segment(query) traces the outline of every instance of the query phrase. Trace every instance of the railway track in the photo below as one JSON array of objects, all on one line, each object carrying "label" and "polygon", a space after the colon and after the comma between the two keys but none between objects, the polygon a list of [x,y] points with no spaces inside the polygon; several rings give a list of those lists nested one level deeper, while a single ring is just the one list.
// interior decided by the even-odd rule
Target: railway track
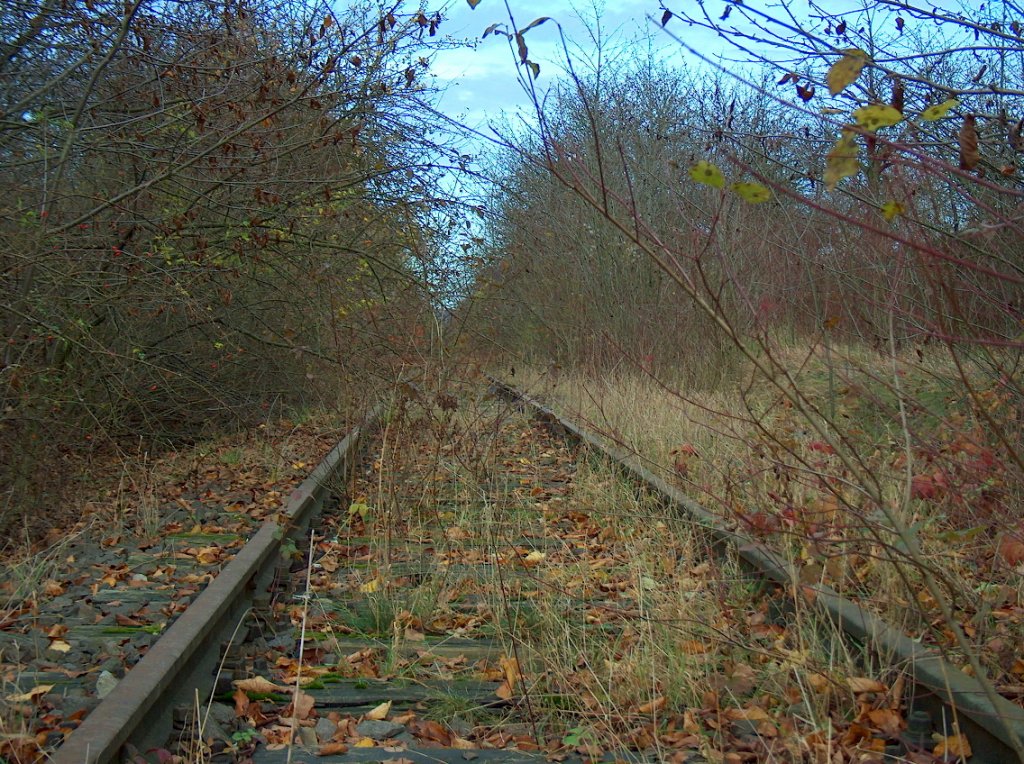
[{"label": "railway track", "polygon": [[[268,524],[247,544],[52,757],[56,764],[153,760],[170,754],[197,761],[370,761],[707,761],[708,742],[752,760],[781,760],[798,755],[785,736],[796,733],[785,719],[766,718],[752,701],[735,709],[673,713],[674,698],[744,693],[742,658],[710,659],[706,624],[663,623],[648,610],[677,588],[687,588],[684,606],[697,613],[701,597],[740,577],[692,555],[715,548],[767,583],[748,604],[760,645],[786,638],[791,572],[770,551],[738,536],[629,456],[606,448],[596,437],[510,386],[492,379],[493,400],[479,394],[397,402],[383,418],[378,411],[343,439],[290,498],[281,524]],[[1024,710],[1007,702],[992,706],[973,680],[837,594],[819,586],[813,603],[867,652],[906,667],[914,682],[910,730],[885,750],[892,758],[927,749],[931,733],[949,733],[952,718],[970,738],[976,763],[1014,761],[1009,726],[1024,736]],[[707,687],[700,695],[661,686],[637,687],[625,671],[632,654],[664,647],[664,655],[682,653]],[[642,486],[641,497],[619,496],[639,521],[626,531],[611,530],[612,509],[599,511],[589,487],[608,484],[617,469]],[[676,532],[675,514],[688,541],[653,581],[637,567],[645,543]],[[567,665],[554,667],[546,650],[555,641],[580,653]],[[586,468],[579,447],[610,459],[611,468]],[[624,709],[613,720],[606,711],[612,701]]]}]

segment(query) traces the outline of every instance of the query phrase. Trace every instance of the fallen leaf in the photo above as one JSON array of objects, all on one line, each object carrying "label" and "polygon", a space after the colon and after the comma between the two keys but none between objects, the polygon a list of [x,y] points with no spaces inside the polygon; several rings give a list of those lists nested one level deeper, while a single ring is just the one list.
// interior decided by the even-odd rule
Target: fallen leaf
[{"label": "fallen leaf", "polygon": [[29,691],[24,693],[8,695],[5,699],[10,702],[18,703],[27,702],[33,702],[38,698],[48,693],[55,686],[51,684],[45,685],[38,685],[34,687]]},{"label": "fallen leaf", "polygon": [[57,639],[50,642],[48,649],[63,653],[68,653],[71,649],[71,645],[67,642],[61,639]]},{"label": "fallen leaf", "polygon": [[965,759],[970,758],[973,754],[970,744],[966,736],[962,734],[957,734],[942,738],[941,737],[932,754],[941,759],[948,758]]},{"label": "fallen leaf", "polygon": [[219,547],[212,546],[208,546],[200,549],[195,552],[195,556],[197,561],[202,564],[211,564],[218,561],[221,557],[222,551]]},{"label": "fallen leaf", "polygon": [[377,706],[365,714],[365,719],[380,721],[385,719],[390,711],[392,703],[391,701],[387,701]]},{"label": "fallen leaf", "polygon": [[998,549],[999,554],[1008,565],[1015,567],[1024,561],[1024,542],[1010,535],[1004,535],[1000,541]]},{"label": "fallen leaf", "polygon": [[355,743],[355,747],[360,748],[371,748],[376,746],[376,742],[371,738],[367,737],[362,737],[359,741]]},{"label": "fallen leaf", "polygon": [[664,708],[667,702],[667,697],[661,696],[653,700],[638,707],[637,711],[641,714],[652,714]]},{"label": "fallen leaf", "polygon": [[292,712],[286,715],[301,721],[308,718],[315,704],[314,698],[310,695],[299,690],[295,696],[292,703]]},{"label": "fallen leaf", "polygon": [[856,693],[875,692],[885,692],[889,689],[885,684],[873,679],[865,677],[852,677],[847,679],[847,683],[852,692]]},{"label": "fallen leaf", "polygon": [[517,660],[503,655],[499,660],[506,682],[510,689],[514,688],[519,680],[520,672],[519,666]]},{"label": "fallen leaf", "polygon": [[246,716],[250,706],[250,700],[244,691],[237,687],[232,696],[235,706],[235,714],[237,718],[243,718]]},{"label": "fallen leaf", "polygon": [[771,716],[763,709],[757,706],[751,706],[751,707],[739,709],[729,709],[726,713],[727,717],[733,720],[740,720],[759,721],[770,720]]},{"label": "fallen leaf", "polygon": [[882,708],[884,709],[875,709],[868,711],[867,716],[872,726],[890,737],[895,737],[901,732],[904,726],[902,717],[896,710]]},{"label": "fallen leaf", "polygon": [[372,593],[378,591],[382,583],[382,579],[379,576],[360,586],[358,590],[362,593]]},{"label": "fallen leaf", "polygon": [[257,676],[241,680],[234,680],[235,686],[247,693],[260,693],[264,694],[275,693],[289,693],[289,688],[279,686],[264,677]]},{"label": "fallen leaf", "polygon": [[320,746],[317,754],[321,756],[332,755],[338,755],[348,753],[349,747],[346,743],[340,742],[329,742]]}]

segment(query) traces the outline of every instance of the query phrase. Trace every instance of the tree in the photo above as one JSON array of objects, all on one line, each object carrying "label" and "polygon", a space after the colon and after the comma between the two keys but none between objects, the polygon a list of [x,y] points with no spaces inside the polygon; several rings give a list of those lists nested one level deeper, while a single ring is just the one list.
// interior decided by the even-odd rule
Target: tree
[{"label": "tree", "polygon": [[427,296],[393,305],[391,299],[420,283],[410,263],[434,235],[425,206],[435,195],[447,151],[424,126],[431,93],[423,80],[440,17],[424,9],[364,2],[339,13],[320,2],[95,2],[17,2],[3,10],[0,109],[0,272],[4,281],[0,317],[4,340],[0,416],[9,520],[31,499],[32,477],[47,472],[55,449],[77,448],[104,436],[193,437],[207,426],[250,420],[272,401],[303,402],[332,389],[339,377],[362,378],[372,356],[378,374],[388,355],[388,323],[423,320],[430,312]]}]

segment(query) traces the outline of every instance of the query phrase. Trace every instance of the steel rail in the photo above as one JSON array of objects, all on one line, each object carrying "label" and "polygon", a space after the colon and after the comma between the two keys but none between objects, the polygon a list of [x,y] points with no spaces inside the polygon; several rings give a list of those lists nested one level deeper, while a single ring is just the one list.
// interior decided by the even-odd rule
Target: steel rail
[{"label": "steel rail", "polygon": [[214,676],[220,657],[220,644],[230,636],[247,612],[254,597],[269,584],[285,538],[301,540],[312,518],[321,510],[331,490],[333,479],[353,469],[363,433],[377,425],[384,407],[382,403],[372,410],[359,425],[351,430],[289,495],[280,522],[266,522],[172,625],[49,759],[54,764],[103,764],[118,761],[122,747],[128,742],[143,750],[164,745],[172,730],[172,708],[179,703],[194,704],[197,696],[205,703],[214,684]]},{"label": "steel rail", "polygon": [[750,537],[727,527],[721,519],[647,468],[635,453],[608,444],[596,435],[525,393],[497,378],[487,375],[495,390],[501,397],[532,409],[536,417],[565,436],[611,459],[627,474],[654,493],[669,507],[699,524],[720,544],[732,548],[748,569],[780,585],[791,595],[799,594],[848,635],[869,648],[890,664],[906,672],[918,688],[912,703],[947,724],[956,719],[962,732],[967,735],[974,753],[972,764],[1004,764],[1017,758],[1012,743],[1011,729],[1024,741],[1024,708],[1003,698],[993,705],[989,700],[980,682],[944,659],[938,651],[924,646],[870,612],[823,584],[810,585],[801,583],[795,569],[774,550]]}]

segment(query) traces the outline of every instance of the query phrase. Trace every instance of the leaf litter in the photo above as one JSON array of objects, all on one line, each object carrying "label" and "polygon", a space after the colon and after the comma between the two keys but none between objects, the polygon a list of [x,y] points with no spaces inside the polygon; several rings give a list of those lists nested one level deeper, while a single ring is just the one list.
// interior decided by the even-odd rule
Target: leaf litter
[{"label": "leaf litter", "polygon": [[[277,611],[296,628],[305,620],[308,651],[301,666],[294,655],[270,656],[268,682],[304,688],[316,702],[304,725],[328,717],[330,737],[318,741],[326,750],[378,746],[399,752],[410,746],[534,751],[556,760],[572,755],[594,758],[610,752],[632,752],[665,761],[685,761],[699,755],[711,760],[868,761],[899,741],[906,727],[899,676],[874,676],[787,610],[782,593],[747,580],[734,561],[716,562],[708,556],[709,538],[623,481],[613,467],[588,459],[516,411],[460,390],[457,407],[409,406],[389,423],[386,438],[376,441],[351,493],[365,511],[336,513],[317,532],[308,606],[278,602]],[[264,721],[255,728],[270,747],[286,746],[293,732],[279,723],[282,713],[263,705]],[[910,752],[928,762],[937,743],[930,741]],[[353,706],[363,692],[375,702]]]},{"label": "leaf litter", "polygon": [[259,527],[280,511],[288,495],[336,441],[341,432],[336,422],[312,421],[299,425],[283,419],[254,430],[130,464],[111,455],[107,462],[93,465],[90,481],[63,516],[74,518],[74,526],[54,528],[50,547],[25,551],[8,559],[0,584],[0,716],[5,734],[0,739],[0,758],[20,762],[40,761],[76,728],[98,702],[97,684],[100,677],[111,687],[146,653],[151,645]]}]

